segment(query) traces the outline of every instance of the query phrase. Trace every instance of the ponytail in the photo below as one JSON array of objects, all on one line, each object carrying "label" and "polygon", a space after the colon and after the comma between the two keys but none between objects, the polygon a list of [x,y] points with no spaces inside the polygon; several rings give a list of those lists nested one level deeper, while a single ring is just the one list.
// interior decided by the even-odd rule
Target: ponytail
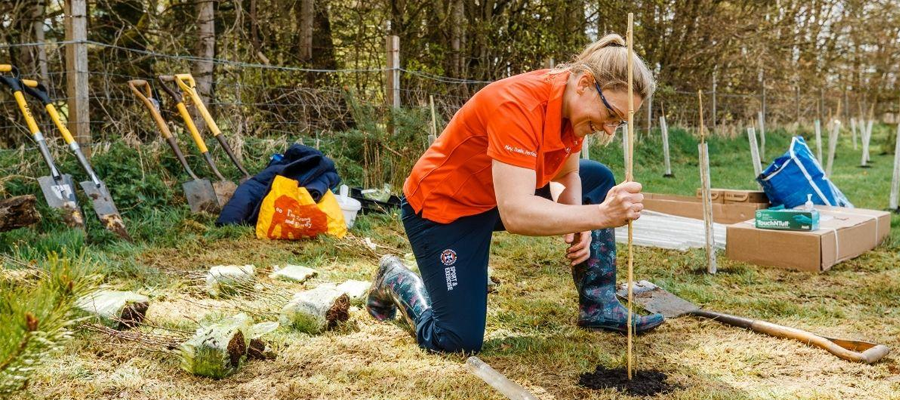
[{"label": "ponytail", "polygon": [[[628,71],[627,62],[628,52],[625,41],[619,34],[608,34],[588,46],[568,64],[563,64],[554,69],[553,73],[568,71],[575,73],[590,72],[603,90],[627,90],[627,77]],[[655,90],[655,84],[651,73],[641,58],[636,55],[634,57],[633,74],[634,92],[643,99],[649,98]]]}]

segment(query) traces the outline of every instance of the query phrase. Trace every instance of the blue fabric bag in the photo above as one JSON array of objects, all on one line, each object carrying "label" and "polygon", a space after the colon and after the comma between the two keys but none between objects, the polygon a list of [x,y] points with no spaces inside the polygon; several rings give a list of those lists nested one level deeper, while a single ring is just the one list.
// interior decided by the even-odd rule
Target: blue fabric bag
[{"label": "blue fabric bag", "polygon": [[822,168],[801,136],[797,136],[792,139],[788,152],[774,160],[757,179],[763,188],[773,206],[783,205],[787,208],[792,208],[806,204],[808,194],[812,194],[812,202],[818,205],[835,206],[852,208],[854,207],[841,192],[825,175]]}]

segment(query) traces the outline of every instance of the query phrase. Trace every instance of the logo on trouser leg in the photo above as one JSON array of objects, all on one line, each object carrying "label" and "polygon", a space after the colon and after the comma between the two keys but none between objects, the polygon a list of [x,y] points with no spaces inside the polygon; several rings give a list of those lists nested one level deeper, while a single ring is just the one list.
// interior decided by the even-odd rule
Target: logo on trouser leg
[{"label": "logo on trouser leg", "polygon": [[456,270],[454,266],[450,266],[445,268],[445,274],[447,286],[447,291],[452,291],[454,287],[458,285]]},{"label": "logo on trouser leg", "polygon": [[447,286],[447,291],[452,291],[454,287],[458,285],[456,270],[453,265],[457,260],[457,255],[455,251],[451,249],[445,249],[440,255],[441,262],[445,265],[445,274]]},{"label": "logo on trouser leg", "polygon": [[457,260],[457,255],[455,251],[451,249],[447,249],[442,252],[440,256],[441,261],[444,265],[449,266],[454,265]]}]

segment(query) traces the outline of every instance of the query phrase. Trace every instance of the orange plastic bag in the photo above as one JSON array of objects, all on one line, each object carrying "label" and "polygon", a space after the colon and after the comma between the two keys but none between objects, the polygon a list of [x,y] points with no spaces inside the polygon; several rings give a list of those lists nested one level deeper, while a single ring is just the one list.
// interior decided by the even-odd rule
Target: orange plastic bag
[{"label": "orange plastic bag", "polygon": [[341,238],[347,234],[346,226],[342,212],[335,196],[329,190],[325,193],[319,203],[315,203],[308,191],[303,187],[299,187],[297,181],[281,176],[276,176],[271,189],[261,204],[256,230],[256,236],[260,239],[279,239],[294,240],[313,237],[323,233]]}]

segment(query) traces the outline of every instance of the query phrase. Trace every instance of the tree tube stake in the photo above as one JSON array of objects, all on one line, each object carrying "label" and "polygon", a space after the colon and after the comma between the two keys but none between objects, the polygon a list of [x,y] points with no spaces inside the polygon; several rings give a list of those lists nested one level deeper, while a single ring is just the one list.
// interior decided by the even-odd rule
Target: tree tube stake
[{"label": "tree tube stake", "polygon": [[[628,101],[627,130],[628,140],[626,171],[626,181],[633,181],[634,115],[633,70],[633,13],[628,13],[627,46],[628,51],[627,61]],[[634,334],[633,319],[633,222],[629,220],[628,225],[628,259],[627,282],[628,287],[627,352],[627,375],[629,380],[632,380],[633,360],[633,338]]]}]

